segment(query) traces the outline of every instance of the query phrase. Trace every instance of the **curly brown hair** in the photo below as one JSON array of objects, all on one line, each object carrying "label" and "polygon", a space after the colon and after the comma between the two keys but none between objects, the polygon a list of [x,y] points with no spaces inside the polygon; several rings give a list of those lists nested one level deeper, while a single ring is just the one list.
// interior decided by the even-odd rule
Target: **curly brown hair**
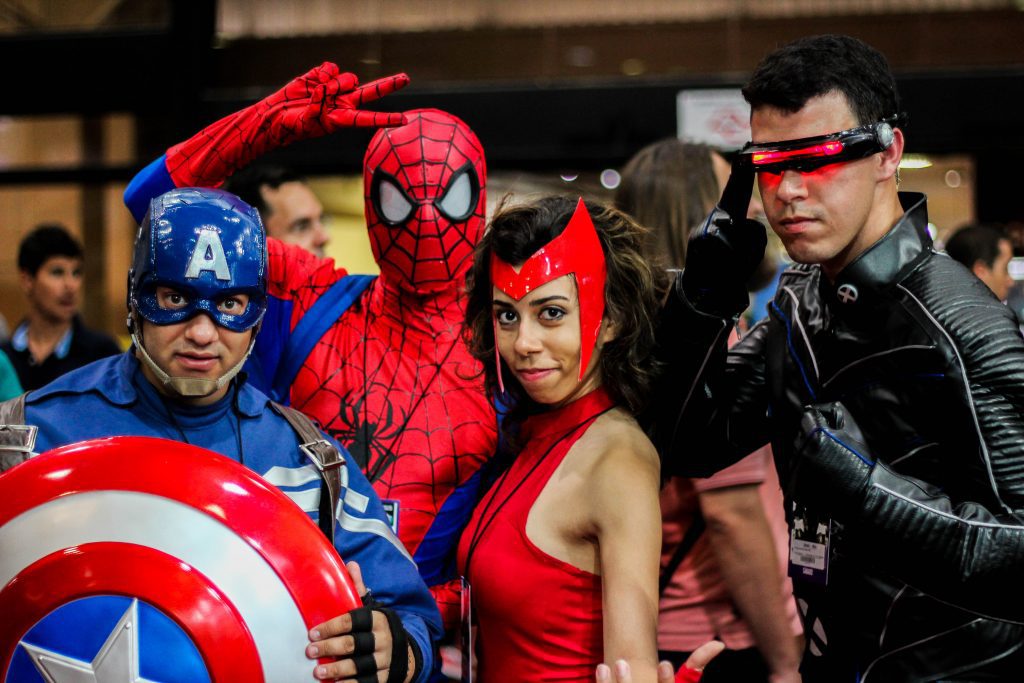
[{"label": "curly brown hair", "polygon": [[[641,252],[645,230],[621,211],[588,200],[585,204],[596,230],[606,259],[605,317],[617,325],[617,336],[602,347],[599,369],[603,386],[614,400],[637,415],[644,407],[659,368],[653,357],[658,310],[662,271],[653,271]],[[520,264],[563,232],[574,212],[579,199],[562,196],[548,196],[521,205],[509,206],[504,200],[476,248],[473,265],[467,276],[467,291],[465,341],[472,355],[482,363],[486,388],[490,395],[499,396],[493,324],[492,287],[490,269],[492,252],[508,264]],[[512,429],[528,415],[544,409],[532,401],[502,361],[503,382],[507,392],[501,401],[509,406],[503,425]]]}]

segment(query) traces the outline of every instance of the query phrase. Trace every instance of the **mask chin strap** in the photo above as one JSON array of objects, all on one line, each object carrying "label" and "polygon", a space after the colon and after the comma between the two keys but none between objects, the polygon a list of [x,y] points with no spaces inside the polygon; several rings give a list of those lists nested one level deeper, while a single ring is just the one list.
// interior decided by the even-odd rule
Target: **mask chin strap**
[{"label": "mask chin strap", "polygon": [[136,315],[133,311],[129,316],[130,337],[135,347],[140,353],[142,361],[155,375],[167,393],[184,398],[201,398],[211,395],[223,387],[239,373],[254,347],[256,337],[259,327],[259,323],[254,327],[252,336],[247,351],[238,363],[216,380],[203,378],[181,377],[172,377],[156,364],[145,348],[138,332],[142,326],[135,320]]}]

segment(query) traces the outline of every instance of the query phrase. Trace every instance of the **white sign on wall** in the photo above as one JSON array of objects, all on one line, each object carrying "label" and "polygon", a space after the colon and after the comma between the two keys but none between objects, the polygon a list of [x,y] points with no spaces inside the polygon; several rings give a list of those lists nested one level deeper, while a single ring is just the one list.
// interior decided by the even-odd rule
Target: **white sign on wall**
[{"label": "white sign on wall", "polygon": [[738,149],[750,140],[749,106],[743,98],[740,89],[706,89],[682,90],[677,95],[677,134],[679,138],[690,141],[704,143],[716,148],[728,151]]}]

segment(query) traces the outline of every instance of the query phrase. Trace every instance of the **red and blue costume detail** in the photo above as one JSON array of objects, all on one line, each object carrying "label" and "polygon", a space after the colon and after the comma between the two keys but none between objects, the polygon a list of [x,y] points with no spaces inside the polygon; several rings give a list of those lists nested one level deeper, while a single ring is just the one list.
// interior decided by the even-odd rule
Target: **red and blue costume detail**
[{"label": "red and blue costume detail", "polygon": [[[389,510],[394,526],[436,596],[447,626],[456,624],[459,609],[453,552],[477,497],[480,467],[492,456],[498,443],[496,410],[484,391],[481,370],[460,339],[464,309],[464,277],[484,226],[486,166],[482,146],[470,128],[458,118],[438,110],[417,110],[405,114],[404,125],[378,130],[364,158],[365,211],[372,249],[381,272],[379,277],[348,276],[347,272],[294,246],[268,239],[269,301],[249,370],[255,384],[313,417],[352,454]],[[176,185],[215,184],[268,149],[333,128],[303,119],[304,130],[294,135],[250,112],[258,104],[208,128],[228,132],[253,121],[258,130],[218,136],[202,132],[149,165],[130,184],[124,199],[137,218],[151,197]],[[312,71],[294,82],[296,92],[314,91],[302,102],[262,107],[271,119],[280,111],[319,111],[317,121],[332,121],[333,98],[345,97],[349,108],[403,86],[400,76],[358,88],[359,97],[324,84]],[[191,168],[220,168],[226,176],[203,174],[191,178],[171,161],[187,146]],[[403,115],[348,111],[350,115],[369,114],[377,119],[354,120],[360,125],[392,125]]]}]

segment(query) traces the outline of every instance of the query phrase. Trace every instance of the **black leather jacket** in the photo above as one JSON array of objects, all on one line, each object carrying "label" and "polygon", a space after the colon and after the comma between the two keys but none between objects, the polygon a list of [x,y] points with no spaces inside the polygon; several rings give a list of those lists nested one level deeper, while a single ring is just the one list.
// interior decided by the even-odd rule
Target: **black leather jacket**
[{"label": "black leather jacket", "polygon": [[[693,310],[677,285],[668,304],[662,342],[671,363],[656,418],[655,441],[679,475],[707,476],[771,440],[790,513],[793,503],[809,504],[834,521],[828,587],[794,581],[809,640],[803,667],[805,681],[994,680],[1018,680],[1024,670],[1024,523],[1024,397],[1024,346],[1013,314],[962,266],[931,248],[924,195],[900,193],[905,213],[889,233],[828,282],[818,266],[793,266],[783,274],[769,315],[727,353],[724,341],[731,323]],[[799,472],[806,435],[800,424],[808,405],[840,401],[859,427],[877,465],[871,470],[856,462],[816,476]]]}]

